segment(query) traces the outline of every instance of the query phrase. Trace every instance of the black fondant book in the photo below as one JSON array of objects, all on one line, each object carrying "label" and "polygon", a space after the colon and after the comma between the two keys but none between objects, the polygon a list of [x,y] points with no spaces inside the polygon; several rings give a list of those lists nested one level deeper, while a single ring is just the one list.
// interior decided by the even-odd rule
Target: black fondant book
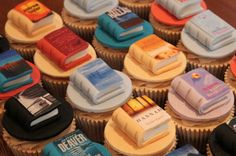
[{"label": "black fondant book", "polygon": [[20,125],[26,129],[33,129],[41,127],[53,121],[59,117],[60,117],[60,112],[59,114],[58,107],[59,107],[61,103],[49,93],[45,90],[39,85],[38,84],[16,95],[7,101],[5,105],[6,113],[13,119],[17,121]]}]

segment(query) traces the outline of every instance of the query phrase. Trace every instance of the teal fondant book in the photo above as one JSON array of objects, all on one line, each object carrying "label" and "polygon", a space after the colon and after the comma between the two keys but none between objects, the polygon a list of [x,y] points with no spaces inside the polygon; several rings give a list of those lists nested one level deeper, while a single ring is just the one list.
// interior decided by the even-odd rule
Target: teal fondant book
[{"label": "teal fondant book", "polygon": [[54,141],[54,142],[47,144],[43,150],[43,156],[112,156],[104,146],[97,143],[93,142],[86,137],[80,130],[76,130],[76,131],[69,134],[60,139]]},{"label": "teal fondant book", "polygon": [[24,85],[28,84],[32,82],[32,79],[30,74],[32,73],[32,69],[30,65],[14,50],[10,50],[0,53],[0,92],[6,92],[20,87]]},{"label": "teal fondant book", "polygon": [[121,7],[120,6],[111,10],[100,16],[99,15],[98,22],[99,27],[107,33],[115,38],[116,40],[123,41],[141,34],[144,32],[144,27],[143,25],[144,21],[140,18],[137,15],[127,8]]}]

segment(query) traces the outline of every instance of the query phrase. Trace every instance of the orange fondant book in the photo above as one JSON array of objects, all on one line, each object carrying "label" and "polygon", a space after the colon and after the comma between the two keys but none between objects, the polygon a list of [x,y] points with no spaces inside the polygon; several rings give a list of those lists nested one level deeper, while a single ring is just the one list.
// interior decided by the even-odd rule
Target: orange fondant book
[{"label": "orange fondant book", "polygon": [[45,55],[59,67],[64,70],[68,70],[85,62],[91,58],[91,57],[88,53],[88,43],[75,34],[70,30],[64,27],[62,28],[57,30],[49,34],[42,39],[37,43],[37,46],[41,52]]}]

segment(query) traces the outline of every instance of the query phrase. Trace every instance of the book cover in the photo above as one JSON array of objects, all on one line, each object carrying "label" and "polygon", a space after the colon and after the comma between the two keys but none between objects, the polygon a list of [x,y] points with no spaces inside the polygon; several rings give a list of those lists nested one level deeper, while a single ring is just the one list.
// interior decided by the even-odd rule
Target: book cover
[{"label": "book cover", "polygon": [[72,68],[78,65],[83,63],[91,58],[87,51],[88,45],[89,47],[88,43],[75,34],[70,30],[64,27],[62,28],[57,30],[49,34],[37,43],[38,48],[40,49],[42,53],[46,55],[49,58],[61,68],[65,70],[71,69]]}]

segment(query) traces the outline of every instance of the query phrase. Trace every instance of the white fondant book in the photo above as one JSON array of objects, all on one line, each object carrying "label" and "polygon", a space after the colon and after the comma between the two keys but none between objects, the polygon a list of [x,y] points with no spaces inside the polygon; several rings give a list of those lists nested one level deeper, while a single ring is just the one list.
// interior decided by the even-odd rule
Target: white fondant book
[{"label": "white fondant book", "polygon": [[196,14],[202,11],[203,11],[203,9],[201,5],[201,0],[157,0],[155,1],[159,4],[169,12],[179,19],[182,19]]},{"label": "white fondant book", "polygon": [[129,54],[142,65],[153,73],[156,74],[160,74],[163,72],[162,68],[177,62],[179,51],[176,47],[163,40],[155,35],[150,35],[136,42],[130,46],[129,50]]},{"label": "white fondant book", "polygon": [[223,47],[231,43],[236,41],[236,37],[232,35],[235,30],[234,28],[219,17],[209,10],[207,10],[195,16],[185,25],[185,29],[187,33],[188,33],[194,38],[207,47],[211,50],[215,50],[219,48]]},{"label": "white fondant book", "polygon": [[129,100],[128,102],[121,107],[114,111],[112,118],[118,128],[122,130],[127,136],[137,144],[137,146],[143,146],[147,144],[155,141],[164,137],[169,133],[168,128],[168,124],[170,120],[170,116],[161,108],[156,104],[149,98],[146,96],[141,96],[143,97],[138,97],[134,99]]},{"label": "white fondant book", "polygon": [[225,104],[230,100],[227,95],[230,91],[226,84],[209,73],[205,70],[200,68],[193,70],[181,76],[176,77],[171,83],[171,88],[187,102],[193,108],[200,114],[204,114],[209,112]]},{"label": "white fondant book", "polygon": [[70,79],[74,86],[81,90],[94,104],[98,104],[103,102],[124,92],[123,79],[112,69],[101,59],[97,59],[85,65],[78,69],[71,75]]},{"label": "white fondant book", "polygon": [[84,10],[89,13],[97,10],[112,4],[112,0],[72,0],[77,4]]}]

